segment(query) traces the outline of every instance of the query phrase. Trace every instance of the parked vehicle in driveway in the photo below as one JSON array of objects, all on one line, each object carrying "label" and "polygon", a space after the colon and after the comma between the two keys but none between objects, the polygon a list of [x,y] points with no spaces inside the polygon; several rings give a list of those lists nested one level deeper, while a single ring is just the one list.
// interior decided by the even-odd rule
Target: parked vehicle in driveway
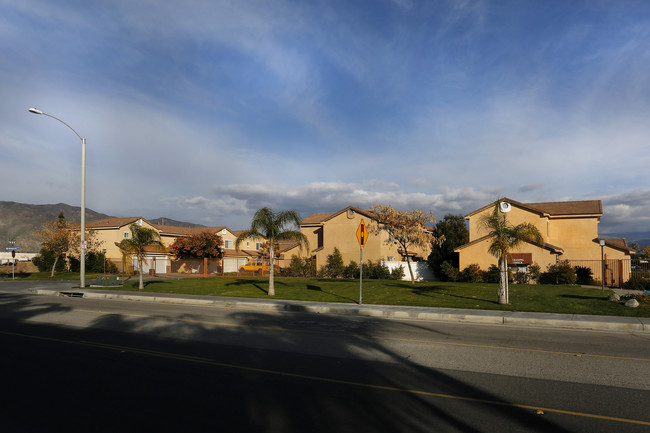
[{"label": "parked vehicle in driveway", "polygon": [[239,271],[242,272],[267,272],[270,270],[270,266],[260,261],[251,261],[244,265],[240,266]]}]

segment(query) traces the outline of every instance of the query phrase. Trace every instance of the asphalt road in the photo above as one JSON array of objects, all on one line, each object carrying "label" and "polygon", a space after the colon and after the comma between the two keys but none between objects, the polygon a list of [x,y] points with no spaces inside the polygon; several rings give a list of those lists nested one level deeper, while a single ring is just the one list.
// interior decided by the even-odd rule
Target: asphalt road
[{"label": "asphalt road", "polygon": [[42,296],[0,292],[0,366],[4,376],[0,406],[0,431],[233,431],[312,432],[551,431],[630,432],[650,430],[650,335],[471,325],[454,323],[386,320],[372,318],[294,313],[276,313],[218,308]]}]

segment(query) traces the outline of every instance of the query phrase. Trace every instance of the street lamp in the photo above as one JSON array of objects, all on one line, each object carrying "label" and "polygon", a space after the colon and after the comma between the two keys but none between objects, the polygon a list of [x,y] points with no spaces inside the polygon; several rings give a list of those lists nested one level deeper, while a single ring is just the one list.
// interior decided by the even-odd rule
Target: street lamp
[{"label": "street lamp", "polygon": [[602,273],[601,277],[602,279],[601,286],[601,290],[604,290],[605,282],[605,275],[604,254],[605,239],[600,239],[599,243],[601,247],[601,267]]},{"label": "street lamp", "polygon": [[86,143],[86,139],[80,136],[72,127],[62,120],[35,108],[29,108],[28,111],[34,114],[43,115],[50,117],[62,123],[75,133],[82,143],[81,186],[81,232],[80,255],[80,287],[85,288],[85,251],[86,247],[85,234],[85,163]]}]

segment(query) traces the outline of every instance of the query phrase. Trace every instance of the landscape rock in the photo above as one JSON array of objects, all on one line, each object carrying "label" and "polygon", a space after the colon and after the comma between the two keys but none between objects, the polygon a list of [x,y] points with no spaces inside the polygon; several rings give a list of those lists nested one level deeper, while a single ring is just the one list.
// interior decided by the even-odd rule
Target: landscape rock
[{"label": "landscape rock", "polygon": [[610,301],[620,301],[620,296],[618,294],[614,293],[608,297],[609,302]]},{"label": "landscape rock", "polygon": [[635,299],[629,299],[625,304],[626,307],[635,308],[639,306],[639,302]]}]

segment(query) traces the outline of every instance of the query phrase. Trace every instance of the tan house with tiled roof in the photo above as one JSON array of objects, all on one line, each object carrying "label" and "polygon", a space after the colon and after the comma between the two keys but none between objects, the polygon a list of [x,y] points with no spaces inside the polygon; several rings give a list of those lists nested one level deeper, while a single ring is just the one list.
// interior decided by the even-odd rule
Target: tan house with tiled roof
[{"label": "tan house with tiled roof", "polygon": [[[182,227],[154,224],[141,217],[128,217],[124,218],[112,218],[88,222],[86,226],[88,230],[93,231],[96,239],[101,242],[101,247],[107,259],[112,262],[122,271],[122,255],[117,245],[123,240],[131,237],[130,225],[134,223],[156,230],[159,234],[162,242],[166,248],[173,244],[176,238],[188,236],[206,231],[217,233],[221,236],[224,242],[224,272],[235,272],[240,266],[258,255],[259,241],[247,240],[241,251],[236,251],[234,245],[235,240],[239,232],[232,231],[225,226],[213,227]],[[144,272],[148,272],[152,267],[157,274],[167,273],[171,271],[171,258],[167,251],[155,248],[147,255]]]},{"label": "tan house with tiled roof", "polygon": [[[301,251],[296,247],[284,251],[285,262],[288,262],[292,255],[305,258],[309,257],[315,260],[317,270],[327,263],[327,256],[332,254],[335,247],[339,249],[345,264],[354,261],[359,263],[360,257],[360,247],[356,235],[357,230],[362,219],[368,228],[374,224],[373,215],[371,211],[348,205],[345,209],[336,212],[326,213],[313,213],[301,221],[300,228],[301,232],[308,239],[310,247],[308,252],[305,248]],[[371,233],[363,249],[363,261],[383,261],[390,262],[406,260],[406,253],[395,242],[388,242],[389,235],[384,231],[377,235]],[[424,260],[428,257],[429,251],[421,249],[415,249],[407,251],[412,261]]]},{"label": "tan house with tiled roof", "polygon": [[[526,222],[535,225],[541,233],[544,240],[543,244],[525,243],[512,252],[508,265],[515,270],[526,270],[529,265],[537,263],[544,272],[549,265],[555,264],[558,260],[580,261],[582,266],[592,267],[594,278],[600,278],[601,247],[598,226],[603,213],[601,200],[530,203],[522,203],[505,198],[499,201],[507,203],[500,207],[500,211],[506,211],[509,224],[516,225]],[[477,264],[484,270],[497,263],[497,259],[489,253],[488,249],[492,239],[486,235],[480,224],[481,217],[492,213],[497,202],[494,202],[464,216],[469,221],[469,242],[454,250],[459,253],[459,265],[460,271],[471,264]],[[629,277],[629,271],[623,266],[614,268],[614,263],[629,258],[632,252],[627,246],[625,239],[604,239],[603,254],[606,262],[611,264],[605,270],[612,275],[606,275],[606,279],[617,282],[624,281]]]}]

